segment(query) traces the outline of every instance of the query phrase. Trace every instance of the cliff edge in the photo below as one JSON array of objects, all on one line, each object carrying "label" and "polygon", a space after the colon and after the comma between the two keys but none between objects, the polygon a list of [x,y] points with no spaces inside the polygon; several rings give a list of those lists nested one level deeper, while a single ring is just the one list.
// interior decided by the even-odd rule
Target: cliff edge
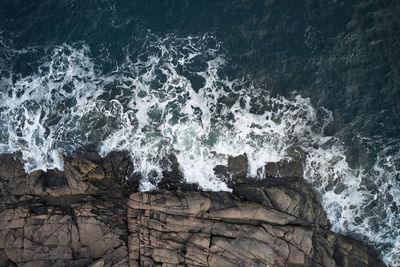
[{"label": "cliff edge", "polygon": [[[195,186],[185,184],[180,177],[178,165],[173,166],[172,171],[164,173],[164,178],[159,184],[159,189],[152,192],[138,192],[138,179],[128,154],[121,152],[112,152],[103,158],[94,153],[89,153],[72,158],[66,158],[63,172],[57,170],[37,171],[26,174],[18,154],[0,154],[0,266],[353,266],[385,266],[371,248],[353,239],[331,232],[330,225],[325,213],[308,184],[300,177],[295,177],[297,166],[287,162],[269,163],[266,167],[270,177],[263,180],[248,179],[242,175],[241,168],[246,168],[246,164],[240,157],[230,158],[228,166],[216,166],[216,172],[229,173],[235,179],[230,184],[233,192],[203,192]],[[278,172],[281,178],[273,178]]]}]

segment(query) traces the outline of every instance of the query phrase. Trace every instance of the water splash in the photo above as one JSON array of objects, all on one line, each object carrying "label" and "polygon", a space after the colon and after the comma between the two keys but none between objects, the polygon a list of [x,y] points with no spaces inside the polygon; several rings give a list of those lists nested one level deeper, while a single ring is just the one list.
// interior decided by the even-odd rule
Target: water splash
[{"label": "water splash", "polygon": [[[373,167],[350,168],[346,160],[344,144],[334,137],[323,135],[324,129],[332,120],[332,113],[322,108],[314,109],[308,99],[297,96],[292,99],[269,96],[268,88],[259,88],[247,77],[239,76],[230,68],[226,54],[221,45],[213,36],[181,37],[170,35],[160,37],[150,34],[144,39],[142,47],[127,47],[122,50],[126,58],[115,66],[111,72],[104,72],[101,65],[95,64],[89,47],[82,43],[44,48],[27,48],[23,50],[13,50],[11,45],[2,43],[0,47],[0,63],[3,70],[0,82],[0,153],[6,153],[22,150],[26,170],[30,172],[36,169],[63,168],[59,153],[72,153],[88,148],[96,150],[104,155],[113,150],[126,150],[131,153],[136,171],[142,175],[140,190],[150,190],[156,187],[163,170],[170,168],[167,157],[171,153],[175,154],[187,182],[198,183],[204,190],[229,190],[225,183],[216,177],[213,171],[215,165],[226,164],[228,155],[248,154],[249,160],[248,175],[263,178],[262,168],[266,162],[295,157],[304,161],[306,178],[318,193],[333,225],[335,231],[350,234],[373,244],[383,251],[385,262],[399,264],[399,210],[399,155],[390,150],[382,150],[377,156]],[[16,58],[28,55],[36,59],[29,73],[14,73],[12,68],[7,68]]]}]

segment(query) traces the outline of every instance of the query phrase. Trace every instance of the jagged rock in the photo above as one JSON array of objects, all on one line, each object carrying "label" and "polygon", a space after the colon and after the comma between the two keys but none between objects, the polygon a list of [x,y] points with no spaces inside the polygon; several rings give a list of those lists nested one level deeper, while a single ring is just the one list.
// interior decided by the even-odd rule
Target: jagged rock
[{"label": "jagged rock", "polygon": [[221,179],[226,180],[230,178],[230,171],[229,167],[222,165],[216,165],[213,169],[214,172],[216,176],[217,177]]},{"label": "jagged rock", "polygon": [[71,166],[76,167],[80,172],[81,173],[86,176],[88,173],[92,171],[98,167],[98,164],[90,160],[88,160],[81,155],[79,155],[77,156],[71,160]]},{"label": "jagged rock", "polygon": [[88,197],[76,203],[64,201],[63,206],[55,205],[37,205],[40,203],[25,203],[26,208],[7,209],[0,212],[4,215],[0,218],[0,248],[4,253],[8,260],[22,266],[52,266],[57,263],[61,266],[86,266],[96,259],[101,258],[107,267],[118,262],[120,266],[128,266],[128,253],[126,241],[127,235],[125,208],[119,203],[105,202]]},{"label": "jagged rock", "polygon": [[[177,163],[161,185],[166,189],[152,192],[136,192],[135,187],[129,188],[129,182],[123,177],[132,177],[133,167],[127,153],[112,152],[102,159],[95,153],[81,155],[71,159],[66,158],[64,170],[35,171],[28,175],[24,171],[18,155],[0,155],[0,182],[1,188],[0,223],[0,266],[187,266],[384,266],[370,248],[355,240],[330,232],[330,223],[310,187],[302,178],[294,177],[258,180],[238,177],[232,187],[232,192],[204,192],[193,189],[182,181]],[[237,174],[247,168],[243,155],[229,162],[239,161],[238,168],[230,166]]]},{"label": "jagged rock", "polygon": [[228,166],[232,174],[232,178],[234,179],[239,178],[244,178],[247,176],[248,166],[248,162],[247,155],[245,154],[234,157],[230,156],[228,158]]},{"label": "jagged rock", "polygon": [[121,180],[122,179],[129,179],[130,177],[133,173],[133,164],[131,158],[127,152],[116,152],[112,151],[105,156],[102,163],[107,178],[115,179],[116,178]]},{"label": "jagged rock", "polygon": [[330,224],[321,205],[316,198],[310,186],[301,178],[291,177],[293,178],[277,179],[253,180],[249,179],[243,180],[241,184],[238,184],[233,187],[233,192],[245,199],[254,202],[259,203],[265,206],[290,214],[303,221],[326,229],[330,229]]},{"label": "jagged rock", "polygon": [[246,178],[247,177],[248,165],[248,159],[246,154],[241,154],[243,155],[233,156],[229,156],[228,159],[228,166],[220,165],[216,165],[213,169],[215,176],[220,179],[223,181],[228,183],[228,185],[232,184],[235,180],[240,179]]},{"label": "jagged rock", "polygon": [[179,190],[177,189],[186,190],[198,190],[198,184],[189,184],[184,181],[184,179],[183,174],[179,168],[179,164],[175,155],[171,154],[168,158],[169,162],[171,166],[171,170],[167,170],[162,172],[162,176],[161,180],[158,184],[157,182],[157,187],[161,189],[174,190]]},{"label": "jagged rock", "polygon": [[[124,198],[120,197],[126,189],[118,177],[102,178],[100,182],[90,177],[91,171],[105,168],[98,159],[88,159],[81,155],[71,159],[66,158],[64,172],[54,169],[46,172],[36,171],[28,175],[24,172],[22,163],[13,155],[0,155],[0,182],[2,186],[0,212],[0,265],[15,264],[19,266],[87,266],[97,259],[97,267],[101,262],[105,266],[128,266],[128,253],[126,240],[128,235],[126,224],[126,208],[124,204]],[[116,160],[116,151],[113,158],[115,165],[126,174],[126,170]]]},{"label": "jagged rock", "polygon": [[[135,193],[131,195],[128,205],[129,249],[131,265],[136,266],[151,266],[161,264],[204,266],[278,266],[300,265],[311,266],[350,266],[349,263],[356,266],[384,266],[369,248],[355,241],[333,233],[320,227],[327,227],[329,224],[320,206],[313,202],[309,208],[321,209],[310,216],[305,210],[289,209],[282,211],[261,203],[274,203],[278,202],[277,195],[264,195],[264,201],[260,198],[254,202],[237,192],[247,192],[248,188],[243,189],[237,188],[233,194],[224,192],[195,192],[161,191],[150,193]],[[270,189],[278,188],[280,186],[266,183],[257,185],[267,192]],[[288,179],[287,183],[302,182],[299,180]],[[291,188],[300,188],[304,185],[298,185]],[[310,192],[301,192],[305,196]],[[323,218],[318,219],[315,214]],[[315,198],[310,197],[310,202]],[[249,186],[245,184],[239,186]]]},{"label": "jagged rock", "polygon": [[292,160],[292,161],[284,159],[278,162],[271,162],[267,163],[265,169],[266,173],[266,177],[303,177],[303,166],[301,161],[296,160]]}]

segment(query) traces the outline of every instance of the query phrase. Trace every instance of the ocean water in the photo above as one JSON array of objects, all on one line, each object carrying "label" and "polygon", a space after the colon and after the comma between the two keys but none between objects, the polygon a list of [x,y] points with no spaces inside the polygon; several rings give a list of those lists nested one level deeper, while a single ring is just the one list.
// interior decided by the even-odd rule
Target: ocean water
[{"label": "ocean water", "polygon": [[318,195],[333,225],[333,231],[352,236],[375,247],[390,266],[400,266],[400,143],[399,48],[395,45],[399,38],[396,3],[373,3],[366,1],[325,3],[306,1],[302,4],[285,1],[165,1],[161,4],[150,1],[40,1],[4,1],[0,13],[0,153],[22,151],[26,170],[63,168],[60,153],[72,155],[84,151],[98,151],[102,156],[113,150],[128,150],[132,156],[136,172],[141,174],[140,191],[155,189],[163,171],[171,167],[167,155],[175,154],[187,182],[196,183],[205,190],[230,191],[225,182],[217,178],[213,171],[215,165],[227,163],[228,156],[246,153],[249,159],[248,176],[263,178],[263,166],[268,162],[294,158],[304,163],[304,176]]}]

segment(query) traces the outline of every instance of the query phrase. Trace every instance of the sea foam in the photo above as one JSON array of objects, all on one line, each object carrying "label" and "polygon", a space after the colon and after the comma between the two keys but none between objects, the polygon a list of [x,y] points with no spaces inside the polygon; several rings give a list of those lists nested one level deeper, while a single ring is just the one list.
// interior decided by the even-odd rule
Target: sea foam
[{"label": "sea foam", "polygon": [[[264,178],[263,168],[267,162],[288,158],[302,160],[305,168],[304,176],[318,194],[333,226],[333,230],[358,237],[381,249],[385,261],[394,265],[400,264],[399,251],[399,220],[400,190],[398,184],[400,155],[383,149],[378,153],[373,166],[361,166],[356,169],[351,168],[346,161],[346,145],[334,136],[326,136],[323,129],[333,120],[331,112],[323,108],[313,108],[308,98],[294,96],[290,99],[278,96],[272,98],[267,89],[259,87],[248,77],[243,75],[237,76],[229,65],[229,59],[220,42],[211,36],[178,37],[173,35],[161,37],[148,33],[141,47],[127,47],[123,49],[124,60],[116,64],[111,72],[104,72],[100,63],[92,58],[90,48],[83,43],[40,48],[12,49],[12,45],[1,42],[1,64],[3,69],[0,86],[0,153],[22,151],[26,170],[30,172],[37,169],[64,168],[59,153],[75,153],[89,148],[96,150],[103,156],[113,150],[125,150],[131,153],[136,172],[141,174],[140,189],[144,191],[154,189],[161,178],[162,171],[171,168],[167,156],[174,153],[187,182],[196,183],[204,190],[230,191],[225,182],[215,176],[213,169],[218,164],[227,164],[228,155],[247,154],[249,161],[248,176]],[[27,74],[14,73],[12,68],[6,68],[15,58],[28,54],[39,57],[32,72]]]}]

